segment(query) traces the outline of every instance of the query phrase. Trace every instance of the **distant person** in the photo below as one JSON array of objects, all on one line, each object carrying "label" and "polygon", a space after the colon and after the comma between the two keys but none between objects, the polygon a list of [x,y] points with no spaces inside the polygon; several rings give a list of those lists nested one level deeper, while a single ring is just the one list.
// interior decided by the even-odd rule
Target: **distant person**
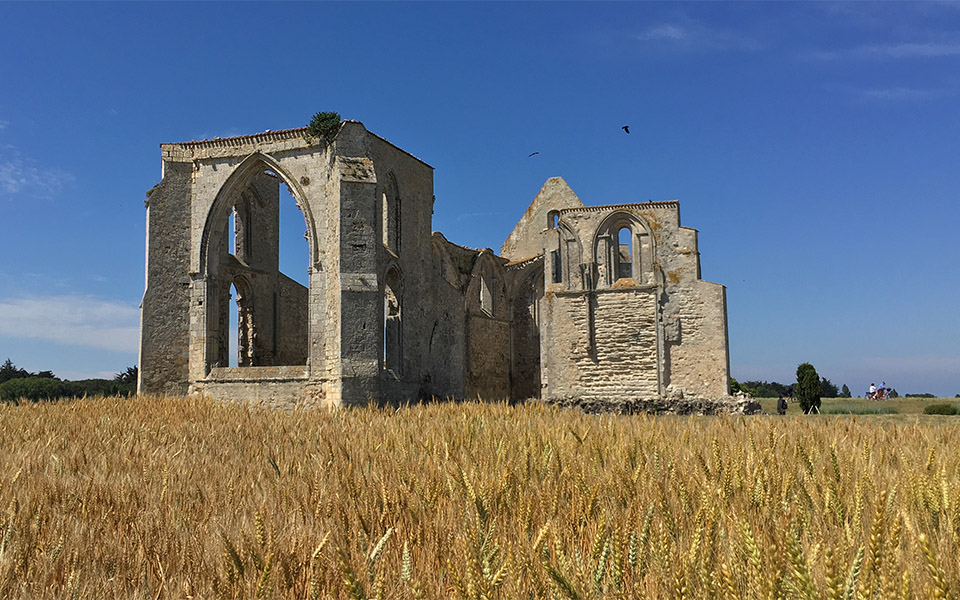
[{"label": "distant person", "polygon": [[781,394],[778,399],[777,406],[777,411],[778,415],[785,415],[787,410],[787,401]]},{"label": "distant person", "polygon": [[877,388],[874,383],[871,383],[869,389],[868,399],[876,399],[876,396]]},{"label": "distant person", "polygon": [[787,394],[787,398],[791,399],[793,398],[794,388],[794,384],[792,384],[788,387]]}]

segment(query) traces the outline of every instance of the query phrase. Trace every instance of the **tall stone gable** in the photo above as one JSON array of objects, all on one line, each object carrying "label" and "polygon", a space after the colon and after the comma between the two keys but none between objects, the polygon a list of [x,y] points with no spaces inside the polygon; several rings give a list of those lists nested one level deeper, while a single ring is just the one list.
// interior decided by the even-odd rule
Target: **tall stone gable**
[{"label": "tall stone gable", "polygon": [[[433,168],[364,128],[360,122],[346,121],[331,139],[312,138],[304,128],[237,137],[162,145],[162,181],[147,195],[147,284],[141,307],[140,392],[150,394],[202,393],[218,398],[277,406],[310,405],[335,406],[425,398],[651,398],[664,396],[670,387],[705,396],[726,396],[729,375],[724,286],[700,280],[696,230],[680,226],[677,201],[586,207],[561,178],[549,178],[498,253],[459,246],[432,230]],[[304,260],[308,285],[300,284],[279,269],[279,208],[285,186],[303,215],[309,254]]]}]

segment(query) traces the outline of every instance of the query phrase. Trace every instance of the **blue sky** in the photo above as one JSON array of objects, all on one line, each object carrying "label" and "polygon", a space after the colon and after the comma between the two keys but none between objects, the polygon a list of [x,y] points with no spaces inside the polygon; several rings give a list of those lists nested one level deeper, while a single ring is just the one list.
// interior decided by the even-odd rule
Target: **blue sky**
[{"label": "blue sky", "polygon": [[960,393],[960,283],[956,231],[960,213],[960,3],[615,3],[155,3],[4,3],[0,29],[0,356],[30,370],[50,369],[69,379],[114,373],[136,363],[138,304],[143,291],[144,193],[160,178],[160,143],[301,127],[318,111],[335,110],[435,166],[435,228],[462,245],[498,248],[548,176],[562,176],[587,205],[679,198],[683,224],[699,230],[703,278],[727,285],[731,370],[736,378],[791,381],[798,362],[811,361],[821,374],[858,392],[883,379],[902,392]]}]

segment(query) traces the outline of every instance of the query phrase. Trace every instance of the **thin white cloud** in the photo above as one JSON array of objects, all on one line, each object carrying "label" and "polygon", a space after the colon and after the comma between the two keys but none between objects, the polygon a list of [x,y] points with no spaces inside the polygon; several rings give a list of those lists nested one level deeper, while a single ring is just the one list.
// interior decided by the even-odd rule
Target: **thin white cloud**
[{"label": "thin white cloud", "polygon": [[125,352],[136,352],[138,345],[139,311],[137,307],[87,296],[65,295],[59,296],[31,297],[0,299],[0,336],[18,338],[46,340],[62,344]]},{"label": "thin white cloud", "polygon": [[900,87],[872,89],[862,90],[861,95],[863,99],[869,100],[899,102],[900,101],[917,101],[932,100],[954,96],[956,95],[956,91],[943,89],[931,89]]},{"label": "thin white cloud", "polygon": [[807,58],[818,60],[873,59],[910,59],[956,57],[960,55],[960,42],[915,42],[863,45],[851,48],[823,51],[814,51],[807,54]]},{"label": "thin white cloud", "polygon": [[689,39],[690,33],[684,28],[680,26],[672,24],[663,24],[650,28],[638,35],[638,39],[646,41],[677,41]]},{"label": "thin white cloud", "polygon": [[720,28],[712,27],[690,19],[681,19],[670,22],[663,22],[647,28],[637,34],[636,39],[648,46],[662,50],[703,51],[741,50],[748,51],[759,49],[763,46],[754,39],[739,32]]},{"label": "thin white cloud", "polygon": [[8,158],[0,157],[0,197],[11,196],[24,192],[28,192],[44,198],[53,197],[74,180],[73,175],[60,169],[39,167],[18,157]]},{"label": "thin white cloud", "polygon": [[105,379],[112,380],[117,374],[116,372],[106,371],[57,371],[55,374],[60,378],[66,380],[74,381],[90,379]]},{"label": "thin white cloud", "polygon": [[[0,145],[0,200],[22,194],[29,194],[39,198],[52,198],[61,192],[64,188],[75,180],[72,174],[60,168],[43,166],[36,161],[24,156],[14,144],[4,143]],[[0,118],[0,132],[9,126],[10,122]]]}]

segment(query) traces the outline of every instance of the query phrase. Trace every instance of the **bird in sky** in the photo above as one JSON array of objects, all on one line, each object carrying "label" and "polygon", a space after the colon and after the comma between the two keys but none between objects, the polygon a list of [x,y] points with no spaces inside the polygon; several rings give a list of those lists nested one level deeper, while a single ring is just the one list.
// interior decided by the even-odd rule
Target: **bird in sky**
[{"label": "bird in sky", "polygon": [[625,125],[621,127],[628,135],[630,133],[629,129],[629,125]]},{"label": "bird in sky", "polygon": [[537,152],[532,152],[532,153],[528,155],[528,157],[532,157],[539,154],[538,150]]}]

